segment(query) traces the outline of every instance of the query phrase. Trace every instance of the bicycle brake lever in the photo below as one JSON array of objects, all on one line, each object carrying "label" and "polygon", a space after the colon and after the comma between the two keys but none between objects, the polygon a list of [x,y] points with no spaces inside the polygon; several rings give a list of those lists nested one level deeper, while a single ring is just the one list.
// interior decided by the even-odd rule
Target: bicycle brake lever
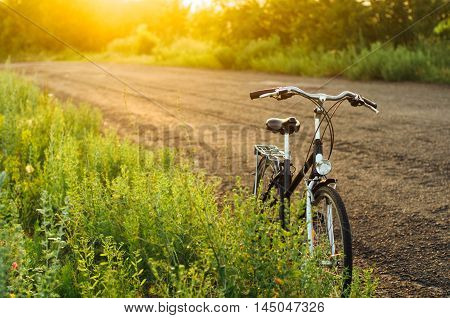
[{"label": "bicycle brake lever", "polygon": [[351,106],[356,107],[362,105],[363,105],[362,100],[358,97],[360,96],[356,96],[356,97],[348,99],[349,102]]},{"label": "bicycle brake lever", "polygon": [[296,94],[292,93],[280,93],[278,97],[277,96],[277,100],[284,100],[290,98]]}]

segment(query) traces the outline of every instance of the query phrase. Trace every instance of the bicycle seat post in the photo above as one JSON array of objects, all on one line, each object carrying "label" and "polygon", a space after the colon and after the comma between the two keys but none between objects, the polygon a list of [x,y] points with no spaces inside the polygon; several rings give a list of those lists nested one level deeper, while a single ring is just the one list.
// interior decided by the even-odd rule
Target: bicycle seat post
[{"label": "bicycle seat post", "polygon": [[285,133],[284,136],[284,159],[286,160],[290,160],[289,137],[290,136],[289,133]]},{"label": "bicycle seat post", "polygon": [[289,220],[286,220],[286,215],[289,216],[289,200],[286,202],[284,202],[285,197],[284,194],[289,189],[290,183],[290,143],[289,145],[290,140],[289,136],[291,135],[287,131],[284,135],[284,174],[283,187],[281,199],[282,199],[281,207],[281,218],[283,221],[283,225],[282,223],[283,228],[287,229],[287,223],[289,223]]},{"label": "bicycle seat post", "polygon": [[290,183],[290,142],[289,137],[290,137],[289,133],[285,133],[284,136],[284,174],[283,193],[285,193],[289,187]]}]

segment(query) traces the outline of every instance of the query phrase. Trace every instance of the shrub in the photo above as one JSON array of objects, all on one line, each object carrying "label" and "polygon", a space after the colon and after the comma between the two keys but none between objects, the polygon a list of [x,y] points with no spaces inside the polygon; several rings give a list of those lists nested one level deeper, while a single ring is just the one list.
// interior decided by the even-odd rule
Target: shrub
[{"label": "shrub", "polygon": [[220,60],[235,61],[233,67],[243,69],[252,69],[260,71],[312,76],[333,76],[338,74],[353,79],[372,80],[372,79],[392,81],[423,81],[450,82],[449,71],[450,59],[442,53],[449,49],[446,44],[442,43],[418,45],[413,48],[402,46],[395,47],[389,46],[383,47],[377,42],[370,47],[358,51],[355,47],[351,47],[340,51],[324,51],[320,49],[313,51],[307,51],[297,44],[286,47],[281,46],[278,38],[274,37],[267,40],[252,41],[242,49],[238,50],[234,59],[228,55],[232,54],[223,49],[219,52],[228,53]]},{"label": "shrub", "polygon": [[370,49],[364,49],[354,58],[360,61],[347,71],[348,76],[354,79],[375,79],[395,81],[406,80],[413,80],[419,78],[423,78],[427,71],[428,63],[424,54],[420,51],[411,51],[404,47],[396,47],[398,48],[389,47],[381,48],[379,44],[374,44]]},{"label": "shrub", "polygon": [[157,36],[150,32],[145,24],[141,24],[143,25],[138,26],[134,32],[127,37],[123,38],[118,38],[109,43],[107,47],[107,51],[125,54],[134,54],[138,55],[147,54],[151,54],[158,45],[160,41]]},{"label": "shrub", "polygon": [[351,59],[358,62],[345,72],[345,76],[354,79],[375,79],[391,81],[434,81],[448,83],[450,82],[449,71],[450,59],[446,56],[441,54],[446,50],[443,43],[430,44],[417,46],[412,49],[404,46],[389,46],[383,47],[379,44],[374,44],[368,49],[364,49],[357,53],[351,53],[352,57]]},{"label": "shrub", "polygon": [[237,59],[235,51],[231,47],[227,46],[217,45],[219,46],[215,46],[214,54],[216,58],[222,67],[225,68],[231,69],[236,67],[236,59]]},{"label": "shrub", "polygon": [[181,38],[176,40],[172,43],[166,46],[161,46],[155,51],[156,63],[161,64],[179,66],[203,67],[214,68],[221,68],[222,66],[214,53],[214,49],[213,45],[206,42],[196,40],[189,38]]},{"label": "shrub", "polygon": [[238,51],[236,62],[238,68],[251,68],[254,61],[262,58],[271,56],[277,53],[282,52],[283,49],[281,45],[280,38],[276,36],[270,38],[254,40],[247,43],[240,49]]}]

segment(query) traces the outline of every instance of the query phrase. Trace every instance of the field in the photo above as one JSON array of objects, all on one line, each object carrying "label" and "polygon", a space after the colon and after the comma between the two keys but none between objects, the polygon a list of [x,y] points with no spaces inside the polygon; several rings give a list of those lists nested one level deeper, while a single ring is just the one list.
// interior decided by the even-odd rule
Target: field
[{"label": "field", "polygon": [[[356,82],[338,79],[321,88],[325,80],[273,74],[127,65],[103,64],[107,69],[153,99],[148,101],[86,63],[53,63],[12,64],[6,67],[32,78],[45,92],[78,102],[87,102],[99,108],[103,115],[103,129],[113,129],[146,149],[177,148],[181,155],[174,160],[183,164],[178,158],[186,158],[195,171],[207,171],[207,179],[192,181],[207,193],[206,198],[199,194],[200,204],[215,202],[209,216],[221,219],[227,209],[237,209],[233,205],[217,203],[216,196],[210,186],[214,182],[211,176],[220,176],[219,192],[221,196],[232,193],[236,194],[235,179],[241,176],[243,187],[250,185],[253,167],[252,146],[255,142],[281,143],[280,137],[264,132],[264,121],[270,117],[296,116],[303,125],[293,147],[297,165],[304,158],[312,132],[312,107],[300,99],[293,99],[282,102],[248,100],[248,91],[289,84],[296,85],[308,91],[320,90],[331,93],[347,90],[355,91],[378,102],[381,112],[378,116],[364,109],[355,109],[343,104],[335,118],[336,147],[333,159],[334,169],[332,176],[339,180],[338,187],[347,205],[352,226],[357,265],[365,268],[374,267],[380,280],[377,296],[449,296],[448,257],[448,220],[449,214],[448,193],[449,161],[448,144],[450,121],[448,113],[449,87],[441,85],[406,83]],[[221,231],[241,231],[254,221],[242,218],[229,229]],[[239,194],[237,211],[249,210],[242,201],[246,194]],[[170,184],[163,172],[160,176],[164,185]],[[122,172],[116,171],[116,177],[124,177]],[[190,173],[182,172],[191,178],[196,178]],[[93,149],[103,150],[94,144]],[[103,157],[100,152],[94,159]],[[149,169],[157,169],[154,163]]]}]

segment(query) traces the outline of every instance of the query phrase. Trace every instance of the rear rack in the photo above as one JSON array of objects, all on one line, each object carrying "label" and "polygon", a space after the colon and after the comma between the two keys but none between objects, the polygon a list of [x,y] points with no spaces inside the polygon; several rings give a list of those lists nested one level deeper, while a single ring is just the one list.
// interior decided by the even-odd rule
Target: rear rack
[{"label": "rear rack", "polygon": [[280,159],[284,159],[284,151],[280,150],[277,146],[273,145],[255,145],[254,154],[257,155],[266,156],[270,158],[280,160]]}]

